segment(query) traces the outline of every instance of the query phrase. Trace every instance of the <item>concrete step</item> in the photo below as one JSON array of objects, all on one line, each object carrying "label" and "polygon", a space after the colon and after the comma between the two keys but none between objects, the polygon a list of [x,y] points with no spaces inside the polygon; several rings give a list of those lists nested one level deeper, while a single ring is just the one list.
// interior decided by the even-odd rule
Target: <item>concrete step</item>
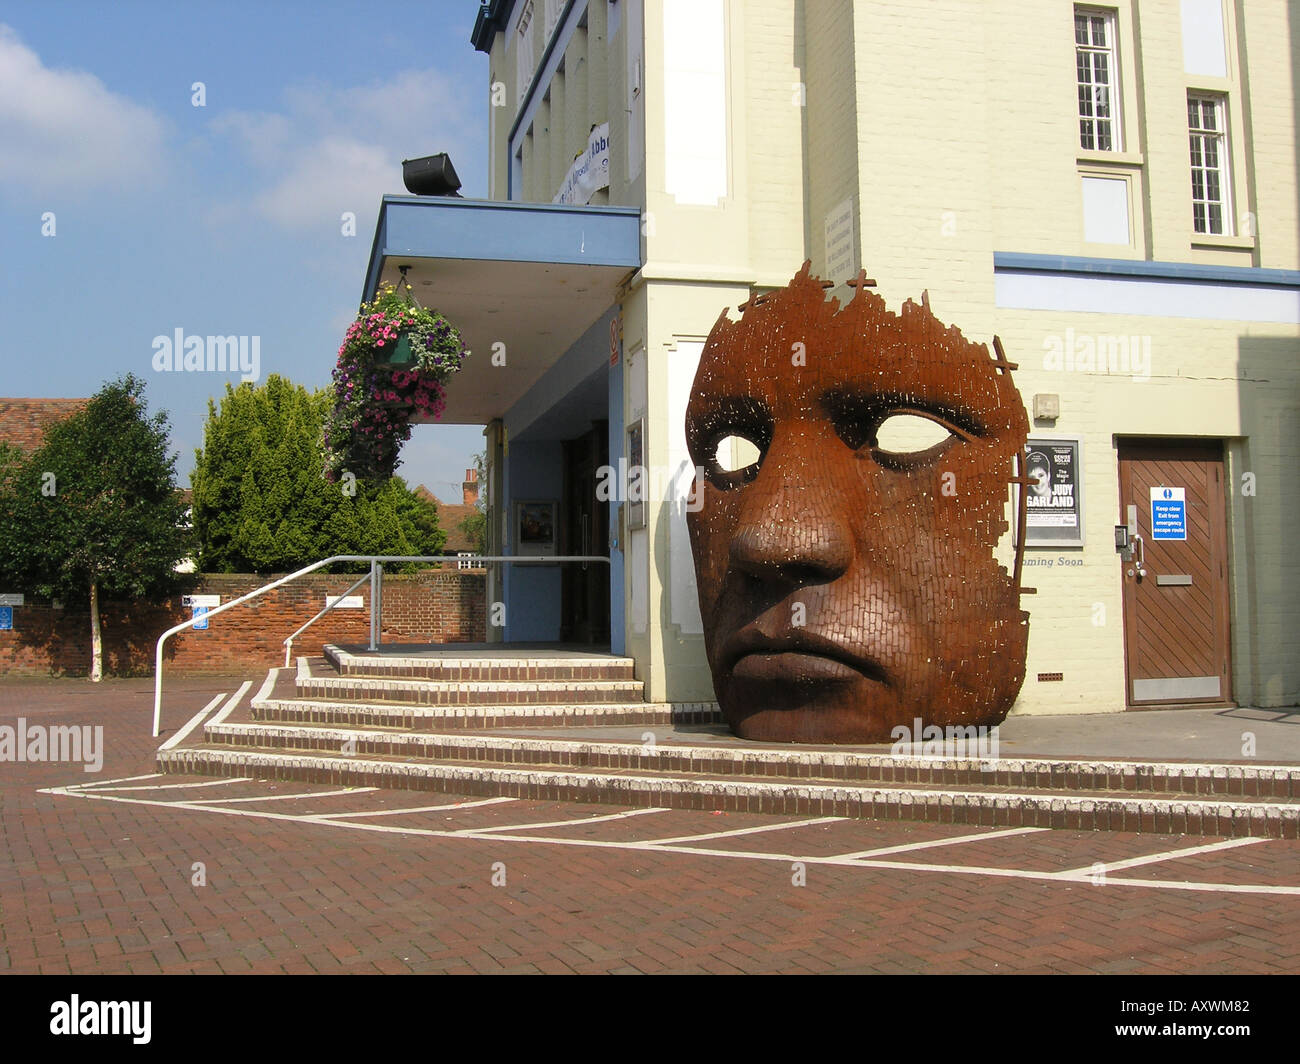
[{"label": "concrete step", "polygon": [[496,679],[480,680],[443,680],[313,675],[296,679],[296,691],[299,698],[350,701],[373,700],[423,706],[443,706],[644,703],[644,683],[634,679],[508,681]]},{"label": "concrete step", "polygon": [[1227,837],[1252,836],[1296,838],[1300,827],[1300,800],[1152,793],[1023,789],[1002,785],[875,784],[780,777],[756,779],[716,773],[650,772],[627,767],[580,770],[543,766],[518,767],[453,760],[415,760],[378,755],[342,756],[318,750],[261,750],[208,744],[160,751],[156,760],[160,772],[228,776],[238,775],[358,787],[381,787],[550,801],[603,802],[622,806],[704,809],[772,814],[920,820],[1002,827],[1032,826],[1085,830],[1113,830]]},{"label": "concrete step", "polygon": [[332,727],[320,724],[222,723],[204,729],[208,744],[283,751],[304,750],[335,756],[347,745],[352,755],[562,769],[605,769],[647,772],[708,774],[790,780],[816,780],[898,785],[996,787],[1050,791],[1239,797],[1286,800],[1300,798],[1300,766],[1198,764],[1174,762],[1088,761],[1042,758],[1003,758],[987,761],[966,758],[910,756],[819,748],[749,747],[703,741],[699,744],[541,738],[475,734],[445,734],[424,730]]},{"label": "concrete step", "polygon": [[666,727],[678,724],[709,724],[722,722],[718,707],[712,703],[579,702],[565,701],[545,703],[438,705],[418,705],[394,701],[376,702],[355,702],[320,699],[270,699],[252,702],[252,716],[256,721],[404,729],[425,732],[443,729],[468,729],[553,727],[585,727],[607,725]]},{"label": "concrete step", "polygon": [[423,679],[452,682],[465,681],[513,681],[517,682],[564,681],[634,680],[634,662],[633,658],[611,655],[546,653],[542,651],[509,654],[486,651],[459,653],[453,646],[435,655],[407,655],[384,653],[353,653],[333,645],[325,645],[323,655],[339,676],[399,679]]}]

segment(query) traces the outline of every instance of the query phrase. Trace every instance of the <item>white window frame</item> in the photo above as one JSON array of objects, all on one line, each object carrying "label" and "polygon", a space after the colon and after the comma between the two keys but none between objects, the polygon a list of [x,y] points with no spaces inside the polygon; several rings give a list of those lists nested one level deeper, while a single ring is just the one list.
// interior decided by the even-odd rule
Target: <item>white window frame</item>
[{"label": "white window frame", "polygon": [[[1189,162],[1192,181],[1192,228],[1195,235],[1234,236],[1229,138],[1227,124],[1227,100],[1224,94],[1192,91],[1188,93]],[[1206,165],[1206,144],[1215,144],[1218,166]],[[1217,177],[1219,186],[1217,199],[1210,198],[1208,190],[1210,174]],[[1203,120],[1207,103],[1213,109],[1213,129],[1205,126]],[[1211,207],[1219,208],[1219,229],[1213,227]],[[1202,176],[1202,197],[1197,196],[1197,174]],[[1191,115],[1191,104],[1198,104],[1196,120]],[[1198,207],[1203,208],[1203,216],[1197,218]]]},{"label": "white window frame", "polygon": [[[1122,111],[1123,96],[1120,78],[1120,59],[1118,45],[1118,20],[1116,10],[1074,6],[1075,48],[1076,116],[1079,123],[1079,144],[1081,150],[1118,153],[1124,150]],[[1099,60],[1103,60],[1108,80],[1104,84],[1104,100],[1097,95],[1103,83],[1095,81]],[[1094,44],[1095,20],[1101,20],[1105,44]],[[1079,19],[1087,19],[1086,42],[1079,42]],[[1110,145],[1102,146],[1102,122],[1109,125]],[[1101,103],[1109,110],[1109,115],[1103,118],[1096,116]],[[1091,130],[1085,129],[1085,123],[1091,124]]]}]

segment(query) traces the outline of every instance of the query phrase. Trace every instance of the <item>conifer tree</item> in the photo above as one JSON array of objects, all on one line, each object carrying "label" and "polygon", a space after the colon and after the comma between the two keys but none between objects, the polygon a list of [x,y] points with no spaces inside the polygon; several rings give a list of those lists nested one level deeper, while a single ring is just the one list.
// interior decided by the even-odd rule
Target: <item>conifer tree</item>
[{"label": "conifer tree", "polygon": [[200,540],[199,568],[206,572],[250,572],[264,574],[291,571],[333,554],[431,554],[439,551],[446,536],[438,527],[436,506],[418,500],[399,478],[329,482],[323,475],[322,427],[331,402],[328,391],[311,392],[277,375],[270,375],[260,388],[246,382],[237,388],[228,385],[219,408],[210,401],[203,449],[197,452],[192,478],[195,528]]}]

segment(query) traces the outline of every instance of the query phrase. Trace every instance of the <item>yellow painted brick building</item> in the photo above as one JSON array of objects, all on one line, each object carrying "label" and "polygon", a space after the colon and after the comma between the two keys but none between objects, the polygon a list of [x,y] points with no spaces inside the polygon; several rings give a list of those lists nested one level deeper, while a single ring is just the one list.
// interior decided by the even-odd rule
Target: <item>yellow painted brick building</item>
[{"label": "yellow painted brick building", "polygon": [[[722,308],[789,281],[804,259],[840,286],[865,267],[892,309],[927,290],[934,313],[980,343],[1000,335],[1032,419],[1030,456],[1056,479],[1029,531],[1024,582],[1033,588],[1028,675],[1014,713],[1105,712],[1169,704],[1293,705],[1300,701],[1300,563],[1291,544],[1300,516],[1291,473],[1300,455],[1300,219],[1298,205],[1300,27],[1294,6],[1274,0],[1037,0],[496,0],[481,7],[472,42],[490,56],[491,201],[546,205],[582,241],[518,281],[522,301],[573,297],[567,335],[519,315],[520,359],[495,403],[449,396],[449,418],[488,421],[493,550],[515,550],[520,499],[556,497],[565,544],[609,550],[608,611],[593,624],[569,608],[591,590],[557,573],[504,577],[505,639],[602,638],[634,657],[652,701],[711,701],[683,507],[691,476],[681,420],[703,342]],[[603,508],[570,499],[592,462],[634,458],[640,448],[654,488],[644,512],[616,499]],[[596,227],[632,209],[638,228],[634,255],[602,274],[574,272]],[[375,256],[368,285],[395,274],[397,255]],[[436,271],[438,253],[405,247],[401,260]],[[503,329],[483,321],[480,345]]]}]

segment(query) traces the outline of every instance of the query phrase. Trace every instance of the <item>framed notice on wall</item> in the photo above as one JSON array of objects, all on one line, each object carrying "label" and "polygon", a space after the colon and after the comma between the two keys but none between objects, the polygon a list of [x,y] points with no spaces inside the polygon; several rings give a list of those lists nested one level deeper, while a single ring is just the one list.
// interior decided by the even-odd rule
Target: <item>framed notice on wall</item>
[{"label": "framed notice on wall", "polygon": [[1082,456],[1080,438],[1067,436],[1043,437],[1032,436],[1027,440],[1025,472],[1032,482],[1027,488],[1027,508],[1025,544],[1030,547],[1058,547],[1083,546],[1084,540]]},{"label": "framed notice on wall", "polygon": [[627,508],[627,527],[630,531],[647,527],[645,492],[646,494],[644,451],[644,418],[638,418],[626,427],[627,464],[628,474],[625,504]]},{"label": "framed notice on wall", "polygon": [[515,502],[516,528],[515,553],[522,556],[549,556],[556,554],[557,538],[557,500],[519,500]]}]

